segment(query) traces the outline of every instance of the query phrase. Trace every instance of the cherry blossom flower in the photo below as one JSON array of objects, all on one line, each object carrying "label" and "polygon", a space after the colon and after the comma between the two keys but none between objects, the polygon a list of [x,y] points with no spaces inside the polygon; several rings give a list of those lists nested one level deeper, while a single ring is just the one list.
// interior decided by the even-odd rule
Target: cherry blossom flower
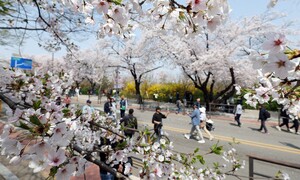
[{"label": "cherry blossom flower", "polygon": [[81,157],[80,157],[78,161],[77,170],[76,174],[74,175],[80,175],[84,173],[87,167],[88,167],[92,164],[90,163],[85,159]]},{"label": "cherry blossom flower", "polygon": [[267,36],[267,40],[263,43],[262,47],[265,51],[266,50],[273,52],[278,52],[283,50],[285,46],[286,42],[285,37],[283,34],[278,34],[272,33]]},{"label": "cherry blossom flower", "polygon": [[[154,167],[154,169],[153,174],[156,176],[154,177],[158,176],[156,177],[162,177],[163,172],[162,171],[161,166],[160,168],[159,164],[156,163]],[[151,177],[151,174],[150,175]]]},{"label": "cherry blossom flower", "polygon": [[158,157],[158,161],[161,162],[163,162],[165,158],[164,157],[163,155],[159,155]]},{"label": "cherry blossom flower", "polygon": [[43,156],[48,153],[48,152],[51,148],[51,147],[46,141],[43,141],[39,142],[33,145],[30,149],[30,150],[32,154],[36,154],[38,156]]},{"label": "cherry blossom flower", "polygon": [[94,24],[95,22],[93,18],[92,17],[88,17],[85,19],[85,23],[90,24]]},{"label": "cherry blossom flower", "polygon": [[234,85],[236,92],[237,90],[236,94],[239,95],[241,94],[241,87],[239,85],[236,84]]},{"label": "cherry blossom flower", "polygon": [[0,139],[2,149],[1,154],[2,155],[9,155],[7,154],[19,155],[21,150],[22,150],[24,146],[18,141],[14,139],[8,138],[10,137],[5,137],[4,139]]},{"label": "cherry blossom flower", "polygon": [[32,159],[29,163],[29,167],[32,168],[34,173],[40,172],[41,171],[48,167],[49,160],[44,156],[38,156],[32,155],[32,156],[31,160]]},{"label": "cherry blossom flower", "polygon": [[124,25],[126,22],[127,21],[125,12],[127,11],[122,7],[116,6],[115,8],[110,11],[109,12],[109,13],[116,22]]},{"label": "cherry blossom flower", "polygon": [[246,100],[246,104],[248,104],[253,107],[256,107],[258,102],[257,101],[257,100],[254,95],[253,95],[250,93],[246,93],[244,96],[244,97]]},{"label": "cherry blossom flower", "polygon": [[269,101],[270,99],[270,97],[268,93],[270,92],[270,89],[268,88],[262,87],[257,88],[255,89],[256,93],[258,96],[256,97],[257,99],[260,103],[261,104],[262,104]]},{"label": "cherry blossom flower", "polygon": [[191,3],[192,10],[195,12],[206,10],[207,6],[206,7],[207,0],[188,0],[188,3]]},{"label": "cherry blossom flower", "polygon": [[11,124],[5,124],[2,130],[2,134],[0,136],[0,143],[1,141],[1,140],[7,137],[8,137],[8,136],[12,131],[14,128]]},{"label": "cherry blossom flower", "polygon": [[23,117],[22,116],[24,112],[24,111],[19,109],[18,107],[14,112],[14,113],[13,117],[8,118],[8,121],[12,123],[17,121],[21,118],[19,117]]},{"label": "cherry blossom flower", "polygon": [[73,164],[68,164],[58,169],[58,171],[56,175],[56,179],[65,180],[69,180],[71,178],[72,174],[76,169],[75,170],[76,166]]},{"label": "cherry blossom flower", "polygon": [[219,16],[216,16],[214,17],[213,18],[208,20],[207,27],[210,31],[214,31],[218,26],[219,24],[220,26],[221,20]]},{"label": "cherry blossom flower", "polygon": [[58,149],[57,151],[53,150],[50,150],[49,154],[48,155],[49,165],[54,166],[58,166],[63,163],[66,159],[65,152],[63,149]]},{"label": "cherry blossom flower", "polygon": [[288,58],[284,53],[271,53],[268,58],[268,63],[263,66],[263,72],[272,72],[272,71],[276,74],[274,75],[280,78],[283,79],[289,76],[289,72],[293,70],[295,70],[296,65],[291,61]]},{"label": "cherry blossom flower", "polygon": [[52,103],[48,103],[45,107],[48,112],[57,111],[59,110],[59,106],[56,105],[55,102],[50,102]]},{"label": "cherry blossom flower", "polygon": [[94,5],[96,9],[99,14],[103,13],[106,14],[108,13],[109,5],[107,1],[100,0],[100,1],[98,0],[96,0],[91,3]]},{"label": "cherry blossom flower", "polygon": [[10,159],[9,163],[13,165],[15,165],[19,164],[22,160],[24,156],[22,156],[22,157],[18,155],[19,156],[14,156],[14,157]]}]

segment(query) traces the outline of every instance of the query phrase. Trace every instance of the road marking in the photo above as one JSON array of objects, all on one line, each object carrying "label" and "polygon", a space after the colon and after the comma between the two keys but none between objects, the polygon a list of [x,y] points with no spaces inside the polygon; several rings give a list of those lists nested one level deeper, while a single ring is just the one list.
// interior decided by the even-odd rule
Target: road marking
[{"label": "road marking", "polygon": [[[269,144],[253,141],[246,140],[237,138],[235,138],[235,141],[240,143],[241,144],[253,146],[257,147],[270,149],[278,151],[287,152],[296,154],[300,154],[300,150],[288,147],[275,145]],[[168,130],[176,132],[185,133],[189,133],[189,130],[178,128],[167,126],[163,126],[164,131],[165,130]],[[219,135],[214,134],[215,139],[221,140],[229,142],[233,142],[234,137],[231,137]],[[141,123],[149,125],[152,125],[152,123],[142,122]]]}]

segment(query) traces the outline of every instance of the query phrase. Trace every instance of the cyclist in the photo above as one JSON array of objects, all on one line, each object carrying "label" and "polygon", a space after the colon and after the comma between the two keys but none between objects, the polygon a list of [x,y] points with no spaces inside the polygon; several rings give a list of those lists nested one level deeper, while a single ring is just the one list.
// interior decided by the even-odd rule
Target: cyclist
[{"label": "cyclist", "polygon": [[154,130],[158,138],[160,138],[161,134],[162,123],[162,119],[168,118],[167,117],[169,113],[168,111],[166,115],[165,115],[161,113],[161,109],[158,105],[158,107],[156,107],[156,111],[153,115],[152,120],[153,125],[154,123]]}]

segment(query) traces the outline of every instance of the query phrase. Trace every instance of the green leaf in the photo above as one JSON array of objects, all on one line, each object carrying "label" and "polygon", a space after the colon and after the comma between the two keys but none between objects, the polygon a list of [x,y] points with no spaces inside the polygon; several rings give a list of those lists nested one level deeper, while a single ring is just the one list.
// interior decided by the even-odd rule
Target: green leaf
[{"label": "green leaf", "polygon": [[215,169],[219,168],[219,163],[218,162],[214,162],[213,164]]},{"label": "green leaf", "polygon": [[41,104],[41,100],[37,100],[39,101],[34,101],[33,103],[33,107],[35,110],[39,109]]},{"label": "green leaf", "polygon": [[19,127],[23,129],[30,130],[32,129],[26,124],[20,121],[20,123]]},{"label": "green leaf", "polygon": [[122,1],[123,0],[112,0],[114,1],[111,1],[117,5],[121,5]]},{"label": "green leaf", "polygon": [[32,115],[31,117],[30,115],[30,122],[34,124],[39,126],[42,125],[42,124],[36,115]]},{"label": "green leaf", "polygon": [[76,117],[78,117],[82,114],[82,110],[78,109],[78,111],[77,109],[75,113]]},{"label": "green leaf", "polygon": [[197,157],[193,157],[191,161],[191,164],[195,164],[197,159],[195,158]]},{"label": "green leaf", "polygon": [[204,165],[205,163],[205,161],[202,155],[197,155],[196,157],[201,164]]},{"label": "green leaf", "polygon": [[220,155],[223,151],[223,146],[219,146],[216,144],[214,144],[211,148],[211,152],[215,154]]},{"label": "green leaf", "polygon": [[49,175],[50,177],[54,177],[56,174],[59,168],[56,166],[55,166],[51,168],[50,171]]},{"label": "green leaf", "polygon": [[194,154],[197,154],[195,153],[199,152],[199,148],[197,148],[194,150]]}]

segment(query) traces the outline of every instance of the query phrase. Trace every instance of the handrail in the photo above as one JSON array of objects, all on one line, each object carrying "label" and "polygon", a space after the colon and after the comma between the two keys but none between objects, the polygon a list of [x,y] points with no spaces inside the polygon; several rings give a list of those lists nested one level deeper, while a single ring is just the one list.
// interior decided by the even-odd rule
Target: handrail
[{"label": "handrail", "polygon": [[254,160],[256,160],[269,163],[283,166],[292,168],[296,169],[300,169],[300,164],[292,163],[288,162],[280,161],[277,160],[277,161],[265,158],[252,155],[248,155],[249,159],[249,180],[253,180],[254,178]]}]

